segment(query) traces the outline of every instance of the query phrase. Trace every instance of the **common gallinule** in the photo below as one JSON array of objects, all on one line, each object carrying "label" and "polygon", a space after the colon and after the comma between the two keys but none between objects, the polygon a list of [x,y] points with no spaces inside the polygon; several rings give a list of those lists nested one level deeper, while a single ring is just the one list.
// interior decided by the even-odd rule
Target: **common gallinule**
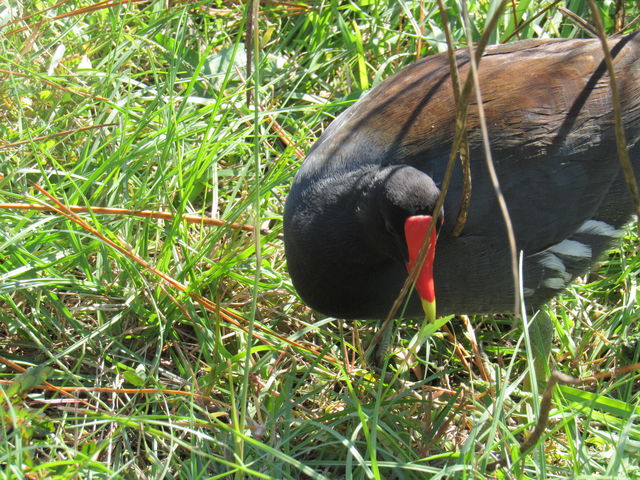
[{"label": "common gallinule", "polygon": [[[312,148],[294,180],[284,211],[284,237],[289,273],[304,302],[323,313],[344,318],[385,318],[407,275],[408,247],[422,242],[437,197],[452,144],[455,112],[447,55],[436,55],[416,62],[383,82],[334,120]],[[598,39],[523,41],[487,49],[478,69],[494,162],[513,224],[518,250],[523,252],[523,290],[527,308],[536,308],[553,297],[587,269],[620,233],[620,228],[630,220],[633,208],[617,157],[609,80]],[[468,132],[471,160],[472,192],[466,225],[460,237],[451,235],[461,200],[463,178],[458,166],[447,195],[433,263],[433,278],[439,314],[505,313],[514,310],[514,287],[506,232],[483,156],[476,105],[469,107]],[[636,170],[640,161],[640,33],[610,40],[629,151]],[[427,267],[415,287],[424,300],[432,301]],[[419,316],[423,309],[417,293],[412,294],[406,315]],[[467,51],[459,51],[455,54],[464,79],[469,68]]]}]

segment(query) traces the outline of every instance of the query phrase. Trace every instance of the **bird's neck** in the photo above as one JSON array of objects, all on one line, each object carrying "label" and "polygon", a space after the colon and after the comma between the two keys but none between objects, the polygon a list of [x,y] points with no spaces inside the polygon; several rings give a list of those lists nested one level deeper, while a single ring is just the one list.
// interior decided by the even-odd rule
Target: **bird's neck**
[{"label": "bird's neck", "polygon": [[[381,281],[374,281],[381,276],[380,272],[395,271],[383,277],[395,280],[402,276],[403,267],[401,263],[381,253],[374,243],[375,239],[371,219],[375,217],[375,203],[371,198],[373,186],[368,182],[375,177],[368,172],[351,172],[339,177],[327,178],[293,186],[285,212],[286,232],[285,243],[291,276],[300,287],[299,292],[308,304],[326,313],[333,303],[352,302],[352,308],[344,306],[344,311],[351,310],[355,314],[363,304],[373,305],[384,300],[380,296],[385,289]],[[360,298],[364,292],[375,298]],[[327,304],[316,303],[319,298]],[[296,208],[287,208],[294,204]]]}]

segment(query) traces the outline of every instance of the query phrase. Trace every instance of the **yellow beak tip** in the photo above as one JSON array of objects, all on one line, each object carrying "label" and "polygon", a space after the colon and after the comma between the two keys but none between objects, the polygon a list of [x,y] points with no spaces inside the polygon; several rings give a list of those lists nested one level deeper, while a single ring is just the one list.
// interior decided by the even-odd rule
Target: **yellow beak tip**
[{"label": "yellow beak tip", "polygon": [[423,299],[421,299],[422,304],[425,315],[425,321],[429,323],[434,323],[436,319],[436,303],[434,299],[434,301],[430,301]]}]

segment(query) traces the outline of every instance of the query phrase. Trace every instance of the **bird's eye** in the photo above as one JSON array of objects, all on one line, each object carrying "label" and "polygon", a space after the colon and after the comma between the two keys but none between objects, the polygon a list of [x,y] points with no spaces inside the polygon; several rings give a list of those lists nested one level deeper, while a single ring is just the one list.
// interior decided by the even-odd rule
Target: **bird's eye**
[{"label": "bird's eye", "polygon": [[396,234],[396,232],[394,228],[390,222],[389,221],[385,221],[385,228],[389,234],[394,235]]}]

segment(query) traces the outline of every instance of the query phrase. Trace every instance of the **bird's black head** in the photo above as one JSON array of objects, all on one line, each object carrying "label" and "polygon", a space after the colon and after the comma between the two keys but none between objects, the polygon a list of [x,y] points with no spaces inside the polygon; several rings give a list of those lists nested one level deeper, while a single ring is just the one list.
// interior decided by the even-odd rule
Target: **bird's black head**
[{"label": "bird's black head", "polygon": [[407,246],[405,238],[405,222],[410,217],[418,215],[433,215],[438,196],[440,191],[429,175],[413,167],[406,165],[391,165],[380,170],[376,176],[369,200],[370,204],[370,215],[376,217],[374,221],[369,220],[371,238],[375,238],[378,250],[404,263],[408,260]]}]

